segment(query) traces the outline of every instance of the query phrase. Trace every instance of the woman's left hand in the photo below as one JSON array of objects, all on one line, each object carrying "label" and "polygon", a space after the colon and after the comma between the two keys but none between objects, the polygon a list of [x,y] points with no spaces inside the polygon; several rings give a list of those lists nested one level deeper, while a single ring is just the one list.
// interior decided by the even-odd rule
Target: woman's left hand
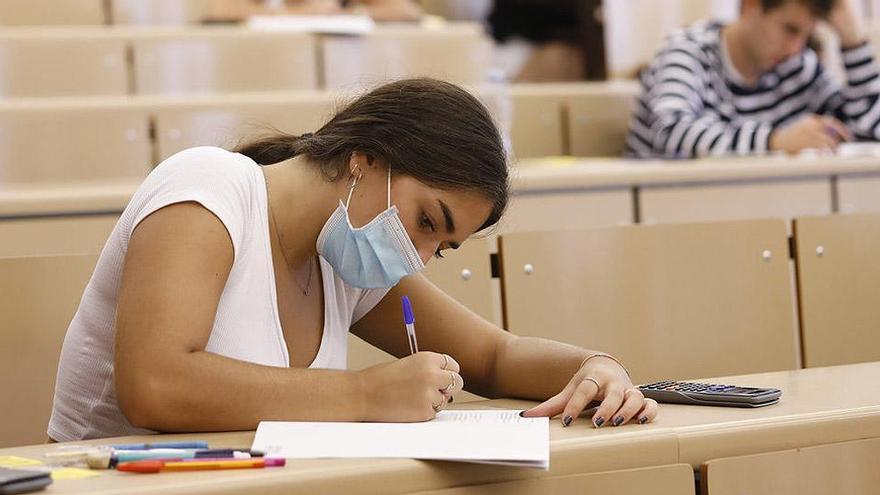
[{"label": "woman's left hand", "polygon": [[523,417],[551,417],[561,414],[562,426],[569,426],[594,401],[601,402],[593,416],[593,425],[597,428],[607,424],[617,426],[633,421],[643,424],[653,420],[658,413],[658,403],[652,399],[645,398],[641,391],[634,386],[623,367],[611,358],[597,356],[586,361],[562,391],[539,405],[522,413]]}]

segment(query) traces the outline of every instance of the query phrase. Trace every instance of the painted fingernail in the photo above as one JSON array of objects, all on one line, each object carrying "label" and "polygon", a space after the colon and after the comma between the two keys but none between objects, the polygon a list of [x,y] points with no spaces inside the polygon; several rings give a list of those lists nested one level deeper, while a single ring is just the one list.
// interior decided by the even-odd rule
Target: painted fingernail
[{"label": "painted fingernail", "polygon": [[524,410],[522,411],[520,411],[519,414],[520,417],[525,417],[524,415],[526,411]]},{"label": "painted fingernail", "polygon": [[453,403],[454,401],[454,397],[452,396],[450,396],[447,402],[448,403]]},{"label": "painted fingernail", "polygon": [[594,421],[596,428],[602,427],[601,426],[605,423],[605,419],[601,417],[599,417]]},{"label": "painted fingernail", "polygon": [[567,415],[563,418],[563,420],[562,422],[564,427],[566,427],[570,425],[572,421],[572,417]]},{"label": "painted fingernail", "polygon": [[617,416],[613,421],[613,426],[618,426],[623,423],[624,419],[624,417],[622,416]]},{"label": "painted fingernail", "polygon": [[647,422],[648,420],[647,416],[641,416],[639,419],[639,423],[642,424],[648,423]]}]

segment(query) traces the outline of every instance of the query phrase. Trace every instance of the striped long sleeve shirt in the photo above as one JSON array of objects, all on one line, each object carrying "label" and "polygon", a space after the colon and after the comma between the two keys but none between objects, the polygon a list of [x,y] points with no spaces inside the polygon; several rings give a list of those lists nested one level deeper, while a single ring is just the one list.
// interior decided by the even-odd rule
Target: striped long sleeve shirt
[{"label": "striped long sleeve shirt", "polygon": [[761,76],[753,87],[743,85],[722,52],[720,36],[722,25],[716,22],[702,22],[672,34],[648,68],[642,72],[640,79],[642,90],[631,121],[627,144],[627,155],[644,158],[687,158],[714,155],[744,155],[766,153],[771,132],[807,114],[831,115],[845,123],[859,140],[877,140],[880,136],[880,75],[869,43],[842,51],[846,82],[843,86],[833,81],[821,65],[815,52],[809,48],[786,60]]}]

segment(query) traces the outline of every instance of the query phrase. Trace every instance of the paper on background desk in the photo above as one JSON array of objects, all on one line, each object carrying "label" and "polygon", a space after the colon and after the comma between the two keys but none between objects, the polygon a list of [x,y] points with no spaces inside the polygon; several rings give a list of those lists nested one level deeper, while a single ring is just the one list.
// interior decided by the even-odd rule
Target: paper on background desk
[{"label": "paper on background desk", "polygon": [[417,423],[280,422],[266,421],[259,423],[252,449],[265,452],[267,456],[295,459],[316,458],[407,458],[470,462],[549,469],[549,418],[521,418],[518,410],[494,410],[461,410],[441,411],[432,421]]},{"label": "paper on background desk", "polygon": [[255,15],[248,18],[248,27],[253,29],[262,30],[304,32],[325,34],[348,35],[364,35],[374,30],[376,26],[372,18],[366,15]]}]

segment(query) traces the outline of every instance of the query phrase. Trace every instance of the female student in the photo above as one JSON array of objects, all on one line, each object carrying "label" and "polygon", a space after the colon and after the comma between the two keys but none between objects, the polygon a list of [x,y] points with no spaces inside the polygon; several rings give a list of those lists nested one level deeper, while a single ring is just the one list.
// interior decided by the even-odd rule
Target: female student
[{"label": "female student", "polygon": [[[635,389],[624,368],[611,356],[548,340],[513,336],[475,315],[417,273],[432,256],[457,247],[470,236],[497,223],[508,201],[508,171],[501,139],[485,108],[467,92],[447,82],[416,78],[387,84],[355,100],[313,134],[272,136],[244,146],[235,153],[212,147],[190,148],[167,159],[151,173],[132,198],[106,244],[64,341],[48,433],[52,440],[65,441],[159,431],[182,432],[254,429],[260,420],[363,421],[405,422],[430,420],[466,382],[468,390],[487,397],[517,397],[547,401],[523,414],[530,416],[561,414],[566,426],[594,399],[603,401],[593,418],[594,426],[651,421],[658,405]],[[345,370],[348,331],[402,359],[357,371]],[[409,355],[401,315],[401,295],[409,295],[418,316],[418,342],[424,351]]]}]

